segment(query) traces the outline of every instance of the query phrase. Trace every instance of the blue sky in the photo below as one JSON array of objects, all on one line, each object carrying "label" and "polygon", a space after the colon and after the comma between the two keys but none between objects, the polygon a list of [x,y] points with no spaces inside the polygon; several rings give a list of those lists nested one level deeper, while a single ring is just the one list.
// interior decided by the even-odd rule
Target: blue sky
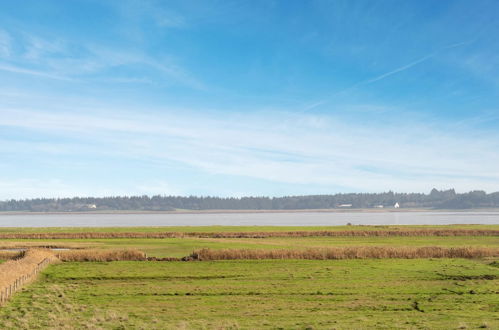
[{"label": "blue sky", "polygon": [[429,192],[430,188],[499,191],[499,3],[495,1],[296,1],[49,1],[0,1],[0,199],[41,197],[129,195],[141,194],[213,195],[217,196],[323,194],[342,192]]}]

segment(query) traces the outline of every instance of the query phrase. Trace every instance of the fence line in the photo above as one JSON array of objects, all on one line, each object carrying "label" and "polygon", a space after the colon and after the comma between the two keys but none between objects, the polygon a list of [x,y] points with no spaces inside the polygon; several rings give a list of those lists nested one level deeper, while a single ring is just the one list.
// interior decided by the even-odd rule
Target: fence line
[{"label": "fence line", "polygon": [[[24,258],[14,261],[9,261],[1,265],[0,270],[3,274],[0,274],[0,278],[9,276],[12,277],[8,283],[0,283],[0,306],[4,304],[18,291],[24,286],[34,280],[41,271],[51,263],[57,260],[57,258],[49,252],[43,251],[39,257],[44,257],[41,261],[36,261],[37,252],[28,251]],[[19,275],[12,274],[12,271],[8,268],[13,268],[14,272],[19,271]],[[26,263],[21,265],[22,262]],[[10,271],[10,274],[6,273]]]}]

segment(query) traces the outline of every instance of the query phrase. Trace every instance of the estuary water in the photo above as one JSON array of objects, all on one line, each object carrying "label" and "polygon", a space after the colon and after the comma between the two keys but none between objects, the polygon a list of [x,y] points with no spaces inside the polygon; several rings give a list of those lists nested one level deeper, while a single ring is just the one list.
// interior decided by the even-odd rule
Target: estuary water
[{"label": "estuary water", "polygon": [[94,213],[74,214],[0,214],[0,227],[109,227],[132,226],[208,226],[212,225],[235,226],[330,226],[351,224],[356,225],[433,225],[456,224],[499,224],[499,211],[453,212],[409,212],[399,211],[397,212],[308,212],[254,213],[160,213],[98,214]]}]

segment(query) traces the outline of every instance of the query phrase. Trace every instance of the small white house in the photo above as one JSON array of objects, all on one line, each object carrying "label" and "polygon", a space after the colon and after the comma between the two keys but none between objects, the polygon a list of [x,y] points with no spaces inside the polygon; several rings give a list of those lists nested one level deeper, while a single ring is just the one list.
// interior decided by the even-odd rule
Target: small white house
[{"label": "small white house", "polygon": [[394,208],[400,208],[400,206],[398,202],[396,202],[394,206]]},{"label": "small white house", "polygon": [[96,209],[96,205],[94,204],[87,204],[87,208],[92,209]]},{"label": "small white house", "polygon": [[339,205],[338,206],[338,207],[343,208],[351,208],[352,206],[352,204],[341,204]]}]

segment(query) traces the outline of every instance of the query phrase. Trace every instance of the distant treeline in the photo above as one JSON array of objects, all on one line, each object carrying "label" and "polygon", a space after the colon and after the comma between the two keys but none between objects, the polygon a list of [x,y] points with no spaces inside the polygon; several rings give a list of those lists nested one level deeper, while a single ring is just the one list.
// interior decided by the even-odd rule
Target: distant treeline
[{"label": "distant treeline", "polygon": [[442,191],[434,189],[429,194],[417,193],[396,193],[392,192],[378,193],[357,193],[326,195],[292,196],[280,197],[243,197],[239,198],[161,196],[104,197],[100,198],[87,197],[61,198],[53,199],[43,198],[39,199],[11,200],[0,202],[0,211],[21,211],[44,212],[56,211],[65,212],[78,211],[119,210],[168,211],[177,209],[198,210],[288,210],[311,209],[358,208],[393,208],[396,206],[402,208],[468,209],[473,208],[490,208],[499,207],[499,192],[487,194],[483,191],[474,191],[466,193],[458,194],[453,189]]}]

